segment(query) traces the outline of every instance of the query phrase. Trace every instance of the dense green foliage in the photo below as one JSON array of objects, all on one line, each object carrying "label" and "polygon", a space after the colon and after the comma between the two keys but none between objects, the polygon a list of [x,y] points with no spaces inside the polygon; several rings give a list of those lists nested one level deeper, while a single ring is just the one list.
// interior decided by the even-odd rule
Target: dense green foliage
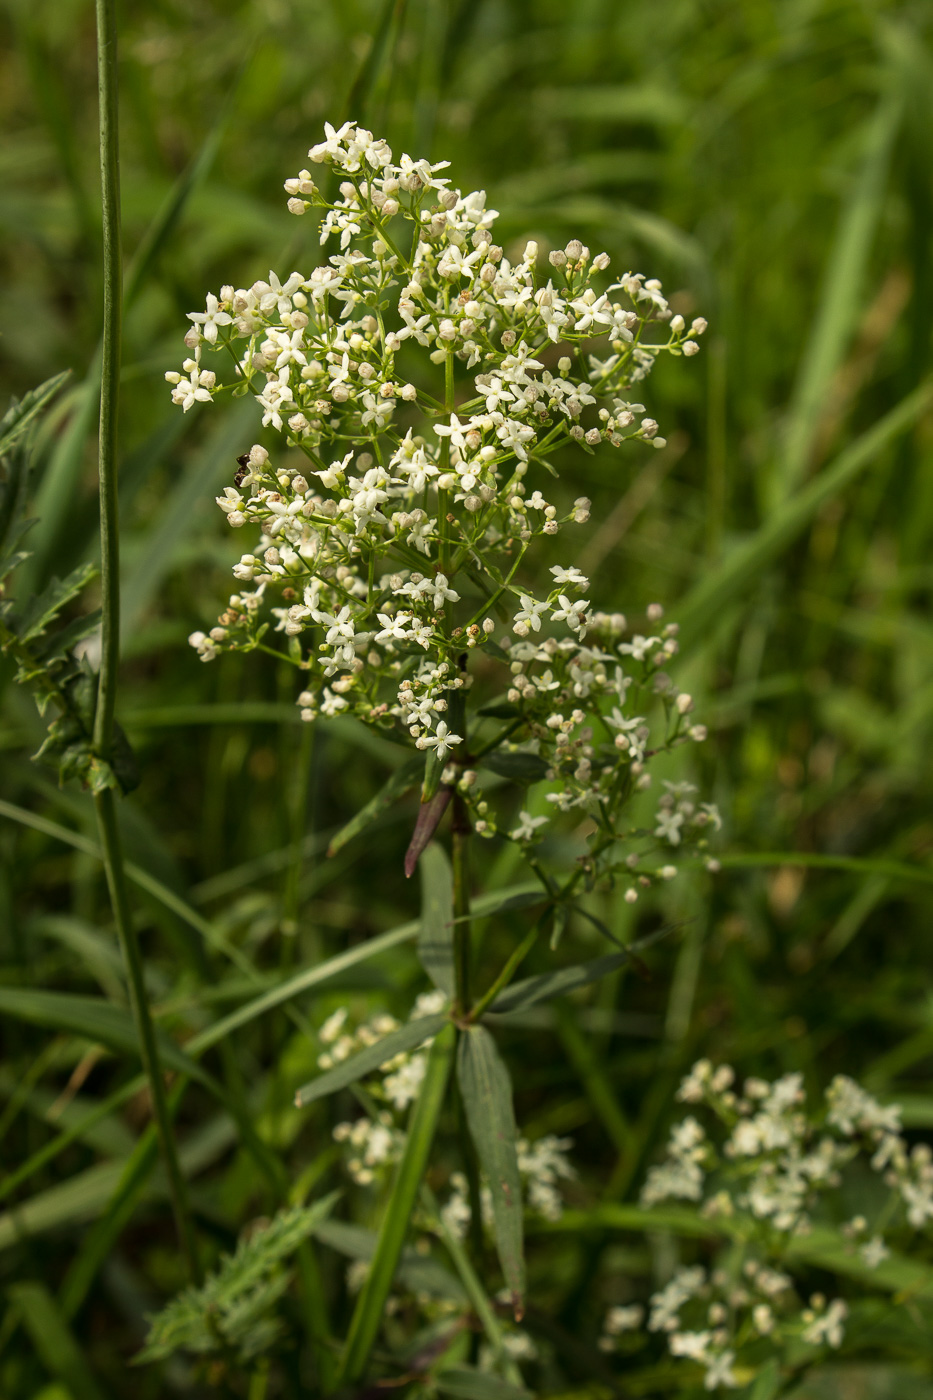
[{"label": "dense green foliage", "polygon": [[[665,773],[695,777],[723,811],[722,873],[687,872],[634,907],[609,891],[592,896],[591,912],[623,941],[676,929],[592,987],[528,1010],[498,1031],[523,1135],[570,1134],[578,1177],[563,1187],[570,1214],[528,1239],[528,1329],[547,1361],[525,1371],[541,1394],[613,1395],[613,1372],[596,1344],[607,1306],[643,1296],[677,1261],[708,1257],[677,1229],[644,1233],[636,1191],[667,1137],[676,1085],[699,1054],[769,1078],[799,1070],[815,1095],[839,1072],[902,1104],[909,1137],[933,1125],[933,980],[926,951],[933,873],[933,695],[931,423],[933,26],[927,5],[866,0],[623,0],[443,0],[160,4],[120,16],[123,190],[127,267],[122,416],[123,657],[117,717],[135,749],[141,786],[118,805],[149,992],[166,1054],[183,1169],[214,1284],[248,1223],[342,1187],[342,1200],[290,1263],[255,1279],[285,1301],[269,1394],[301,1395],[299,1336],[317,1328],[322,1298],[334,1333],[344,1337],[352,1308],[345,1263],[371,1254],[380,1196],[346,1180],[330,1131],[354,1110],[349,1095],[293,1108],[293,1093],[317,1072],[316,1028],[347,1004],[356,1023],[385,1010],[403,1018],[426,983],[408,930],[365,959],[366,942],[417,917],[418,893],[401,869],[417,808],[411,793],[328,858],[327,845],[406,756],[350,720],[300,727],[292,677],[254,654],[201,667],[185,639],[214,621],[239,552],[212,501],[256,436],[249,405],[179,414],[162,377],[181,360],[180,328],[210,288],[314,263],[306,225],[287,216],[281,189],[327,121],[352,116],[403,149],[453,159],[464,188],[484,187],[501,216],[497,237],[557,247],[577,233],[625,267],[661,276],[677,311],[709,318],[702,358],[660,366],[646,402],[670,436],[663,452],[566,457],[561,491],[595,501],[575,562],[591,577],[594,607],[640,614],[657,598],[682,626],[681,674],[711,739]],[[3,1012],[0,1393],[17,1400],[211,1393],[211,1380],[248,1393],[222,1338],[214,1371],[195,1371],[189,1358],[133,1368],[152,1314],[186,1286],[135,1044],[88,793],[30,758],[47,731],[9,653],[0,658],[0,992]],[[93,7],[68,0],[6,1],[0,62],[5,311],[0,357],[5,390],[19,396],[66,368],[74,374],[37,427],[27,560],[13,577],[17,607],[97,560],[96,435],[101,286]],[[809,1377],[798,1396],[933,1396],[929,1286],[912,1274],[906,1302],[862,1314],[835,1369]],[[557,956],[536,947],[521,976],[608,951],[595,925],[572,919]],[[484,926],[484,955],[497,970],[529,927],[520,899]],[[477,860],[477,890],[500,889],[518,878],[514,847],[489,843]],[[639,1357],[641,1394],[667,1396],[683,1383],[658,1346]],[[815,1248],[805,1260],[813,1288],[825,1288],[835,1260]],[[431,1260],[410,1254],[402,1270],[429,1293]],[[352,956],[319,988],[313,967],[348,949]],[[286,1003],[270,989],[308,970],[299,995]],[[450,1368],[445,1393],[471,1395],[469,1374]],[[92,582],[75,612],[65,599],[64,624],[97,606]],[[268,1010],[235,1015],[267,991]]]}]

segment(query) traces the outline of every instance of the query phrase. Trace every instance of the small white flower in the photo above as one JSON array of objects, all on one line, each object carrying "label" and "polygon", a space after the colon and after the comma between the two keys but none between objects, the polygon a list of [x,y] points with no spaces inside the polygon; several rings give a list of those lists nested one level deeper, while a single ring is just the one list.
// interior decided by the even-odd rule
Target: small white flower
[{"label": "small white flower", "polygon": [[548,819],[545,815],[536,817],[523,810],[519,814],[519,824],[510,834],[512,839],[518,841],[530,841],[534,839],[536,830],[547,823]]},{"label": "small white flower", "polygon": [[218,328],[231,324],[233,319],[230,314],[223,309],[216,296],[208,294],[206,300],[206,313],[188,313],[188,319],[198,326],[205,340],[213,344],[217,341]]}]

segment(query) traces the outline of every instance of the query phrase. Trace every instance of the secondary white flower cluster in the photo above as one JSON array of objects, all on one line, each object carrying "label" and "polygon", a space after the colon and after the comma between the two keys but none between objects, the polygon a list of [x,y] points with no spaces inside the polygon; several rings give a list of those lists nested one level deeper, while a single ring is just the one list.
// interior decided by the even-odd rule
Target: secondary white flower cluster
[{"label": "secondary white flower cluster", "polygon": [[[346,1167],[351,1176],[359,1185],[371,1185],[384,1170],[400,1159],[405,1145],[405,1133],[395,1117],[405,1113],[418,1094],[426,1069],[426,1056],[431,1044],[429,1039],[419,1050],[395,1055],[379,1067],[376,1078],[366,1085],[375,1101],[388,1105],[373,1116],[338,1124],[334,1130],[334,1139],[347,1147]],[[327,1047],[317,1059],[321,1070],[330,1069],[399,1028],[399,1023],[388,1013],[380,1013],[351,1032],[346,1029],[348,1009],[340,1008],[324,1022],[319,1032],[321,1043]],[[410,1019],[434,1014],[444,1009],[447,1001],[441,991],[422,993],[416,1000]]]},{"label": "secondary white flower cluster", "polygon": [[[703,1387],[709,1391],[737,1389],[753,1379],[762,1362],[762,1342],[766,1339],[770,1352],[790,1341],[810,1347],[838,1348],[842,1344],[848,1307],[842,1298],[828,1302],[822,1294],[813,1294],[806,1305],[801,1304],[789,1275],[754,1258],[746,1259],[739,1270],[707,1269],[700,1266],[682,1267],[650,1298],[647,1330],[664,1334],[670,1354],[703,1367]],[[599,1346],[606,1353],[618,1350],[620,1338],[642,1326],[646,1310],[637,1304],[608,1309]]]},{"label": "secondary white flower cluster", "polygon": [[[909,1147],[900,1131],[900,1108],[896,1105],[883,1106],[848,1076],[836,1076],[827,1090],[821,1112],[807,1112],[802,1076],[793,1072],[773,1082],[749,1077],[738,1094],[732,1067],[699,1060],[682,1083],[677,1095],[682,1102],[707,1106],[725,1129],[716,1141],[692,1115],[673,1127],[664,1163],[650,1168],[642,1193],[642,1203],[651,1206],[669,1198],[701,1202],[704,1215],[713,1218],[744,1213],[787,1235],[809,1233],[814,1204],[840,1185],[845,1165],[862,1155],[894,1193],[878,1215],[888,1233],[904,1223],[917,1230],[933,1219],[933,1153],[925,1142]],[[858,1248],[864,1263],[880,1262],[887,1252],[880,1223],[877,1232]]]},{"label": "secondary white flower cluster", "polygon": [[[772,1081],[749,1077],[738,1090],[734,1069],[702,1059],[683,1080],[676,1096],[686,1104],[710,1111],[713,1126],[709,1130],[691,1113],[672,1127],[664,1162],[650,1168],[640,1198],[648,1208],[669,1200],[693,1203],[708,1220],[721,1220],[734,1245],[729,1273],[684,1267],[651,1300],[647,1329],[669,1334],[670,1352],[703,1365],[706,1389],[731,1388],[751,1381],[762,1362],[760,1339],[767,1336],[775,1349],[794,1339],[811,1346],[840,1347],[848,1308],[844,1300],[813,1295],[805,1307],[789,1274],[771,1268],[768,1259],[787,1262],[790,1239],[811,1234],[814,1214],[840,1221],[840,1233],[861,1270],[875,1271],[890,1254],[888,1238],[926,1227],[933,1218],[933,1152],[925,1142],[909,1146],[901,1133],[901,1108],[881,1104],[851,1078],[840,1075],[833,1080],[818,1111],[808,1110],[801,1074],[792,1072]],[[844,1190],[856,1187],[867,1165],[890,1187],[887,1198],[861,1191],[872,1207],[873,1222],[864,1213],[844,1221]],[[604,1325],[603,1349],[615,1350],[626,1333],[642,1325],[638,1304],[610,1309]],[[736,1283],[735,1251],[744,1256],[743,1279]],[[739,1364],[745,1347],[753,1348],[748,1364]]]},{"label": "secondary white flower cluster", "polygon": [[[291,212],[322,211],[321,244],[336,238],[341,249],[312,271],[220,290],[192,320],[183,372],[169,374],[173,399],[185,409],[227,393],[252,394],[285,447],[273,461],[266,447],[255,445],[218,502],[232,528],[254,527],[260,539],[233,569],[240,585],[215,627],[190,638],[204,661],[225,650],[269,649],[275,635],[305,681],[297,698],[304,720],[346,714],[389,728],[404,728],[418,749],[460,769],[462,796],[481,835],[496,832],[470,773],[497,754],[525,781],[548,776],[550,811],[581,809],[610,829],[622,801],[648,780],[643,768],[654,751],[706,735],[663,668],[677,651],[676,626],[661,626],[658,604],[638,627],[592,608],[587,577],[573,564],[553,564],[550,586],[538,597],[522,572],[528,546],[590,516],[586,497],[567,505],[547,487],[554,452],[569,442],[588,452],[634,440],[663,447],[657,424],[631,396],[661,354],[693,356],[706,323],[674,315],[657,281],[629,272],[609,283],[607,254],[594,255],[576,238],[543,260],[533,241],[511,260],[493,240],[494,211],[483,193],[451,189],[445,164],[394,156],[384,140],[348,121],[309,152],[312,165],[326,167],[320,187],[308,168],[286,184]],[[714,818],[680,797],[662,800],[655,836],[670,848]],[[496,665],[506,676],[498,702],[468,725],[464,700],[475,678],[494,699]],[[229,384],[201,365],[203,354],[226,356],[234,368]],[[531,843],[544,813],[523,814],[512,839]],[[653,869],[631,879],[631,898],[643,884],[666,876]],[[656,729],[646,715],[649,698],[661,714]],[[340,196],[324,193],[337,180]]]},{"label": "secondary white flower cluster", "polygon": [[[551,1221],[560,1220],[564,1207],[559,1182],[573,1179],[577,1175],[567,1156],[573,1145],[572,1139],[547,1135],[532,1142],[522,1138],[517,1141],[518,1166],[524,1194],[525,1206],[530,1213]],[[460,1238],[465,1237],[471,1218],[467,1178],[458,1171],[451,1175],[451,1193],[441,1211],[444,1222],[453,1234]],[[491,1232],[494,1223],[492,1194],[484,1181],[479,1192],[484,1227]]]}]

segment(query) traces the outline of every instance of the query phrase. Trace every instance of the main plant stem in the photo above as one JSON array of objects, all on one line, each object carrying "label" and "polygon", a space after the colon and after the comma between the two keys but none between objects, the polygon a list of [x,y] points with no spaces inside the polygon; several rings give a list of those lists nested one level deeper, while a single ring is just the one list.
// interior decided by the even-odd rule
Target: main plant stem
[{"label": "main plant stem", "polygon": [[452,858],[454,913],[453,932],[456,1012],[460,1017],[469,1015],[471,1000],[471,938],[469,876],[469,850],[470,828],[469,818],[462,798],[456,793],[453,800],[452,841]]},{"label": "main plant stem", "polygon": [[[106,763],[111,762],[119,652],[120,601],[119,590],[119,528],[117,478],[117,431],[121,348],[122,270],[118,141],[117,52],[114,0],[95,0],[99,91],[99,138],[102,202],[103,254],[103,309],[99,457],[102,618],[102,649],[93,737],[95,753]],[[200,1283],[201,1275],[194,1230],[174,1140],[154,1029],[146,995],[142,959],[130,909],[112,787],[95,794],[95,805],[110,901],[124,961],[143,1068],[148,1080],[153,1110],[166,1167],[177,1228],[192,1279]]]}]

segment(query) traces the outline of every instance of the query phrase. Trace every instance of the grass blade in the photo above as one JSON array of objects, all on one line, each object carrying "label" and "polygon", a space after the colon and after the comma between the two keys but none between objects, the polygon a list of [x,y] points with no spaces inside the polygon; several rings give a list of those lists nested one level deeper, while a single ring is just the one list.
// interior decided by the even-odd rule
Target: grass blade
[{"label": "grass blade", "polygon": [[411,1115],[405,1152],[398,1168],[390,1197],[386,1205],[373,1262],[352,1318],[341,1369],[340,1382],[351,1385],[362,1376],[381,1324],[386,1300],[399,1262],[411,1215],[426,1168],[438,1121],[445,1098],[454,1048],[455,1030],[449,1023],[437,1037],[432,1047],[420,1093]]},{"label": "grass blade", "polygon": [[85,1357],[50,1291],[40,1281],[17,1282],[9,1289],[8,1296],[12,1305],[17,1308],[39,1358],[50,1374],[61,1380],[74,1400],[103,1400],[103,1392],[92,1374]]},{"label": "grass blade", "polygon": [[472,1026],[462,1033],[458,1047],[458,1080],[467,1120],[480,1164],[486,1175],[492,1195],[497,1249],[516,1318],[522,1317],[525,1280],[523,1248],[523,1207],[517,1153],[517,1133],[512,1102],[511,1080],[490,1034],[483,1026]]},{"label": "grass blade", "polygon": [[[79,1036],[121,1052],[136,1055],[139,1049],[133,1018],[126,1007],[114,1005],[101,999],[20,987],[0,987],[0,1013],[57,1031]],[[206,1085],[208,1078],[191,1057],[179,1049],[166,1035],[159,1033],[158,1038],[160,1056],[169,1067]]]},{"label": "grass blade", "polygon": [[777,496],[786,498],[806,471],[826,402],[827,392],[845,353],[863,301],[864,287],[874,236],[882,210],[884,191],[894,140],[902,119],[903,101],[899,93],[883,98],[869,126],[863,164],[839,223],[838,234],[826,260],[828,270],[818,310],[800,367],[790,408]]},{"label": "grass blade", "polygon": [[440,845],[432,844],[423,853],[420,864],[422,904],[421,909],[421,926],[418,943],[418,956],[424,969],[436,987],[444,992],[450,1001],[454,997],[453,906],[453,876],[449,860]]},{"label": "grass blade", "polygon": [[739,599],[765,568],[802,533],[823,504],[848,486],[880,452],[921,418],[933,403],[933,381],[927,380],[841,453],[829,467],[776,511],[767,522],[751,539],[737,547],[721,566],[698,583],[678,609],[681,642],[689,646],[717,622],[724,608]]}]

